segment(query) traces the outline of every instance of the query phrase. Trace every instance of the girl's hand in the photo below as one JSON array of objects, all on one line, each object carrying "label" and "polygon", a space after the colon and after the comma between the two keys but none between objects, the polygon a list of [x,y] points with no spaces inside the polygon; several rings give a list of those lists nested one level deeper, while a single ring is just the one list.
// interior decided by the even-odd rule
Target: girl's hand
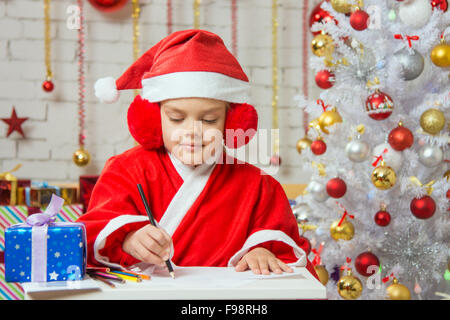
[{"label": "girl's hand", "polygon": [[172,240],[169,234],[164,230],[149,224],[135,231],[129,233],[124,240],[122,247],[124,251],[140,261],[162,266],[165,266],[165,261],[169,259]]},{"label": "girl's hand", "polygon": [[271,271],[277,274],[281,274],[283,271],[291,273],[293,272],[292,268],[277,258],[273,253],[268,250],[264,248],[255,248],[243,256],[234,269],[238,272],[242,272],[250,268],[254,274],[260,274],[269,275]]}]

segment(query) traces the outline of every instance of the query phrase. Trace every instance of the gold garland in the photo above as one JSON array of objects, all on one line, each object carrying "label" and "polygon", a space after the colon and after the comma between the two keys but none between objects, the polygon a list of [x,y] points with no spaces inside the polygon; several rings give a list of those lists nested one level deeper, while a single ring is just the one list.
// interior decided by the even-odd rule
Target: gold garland
[{"label": "gold garland", "polygon": [[[140,55],[139,40],[140,33],[139,28],[139,23],[140,11],[141,11],[140,7],[139,0],[132,0],[133,12],[132,10],[133,26],[133,57],[135,62],[138,59]],[[134,93],[135,97],[139,94],[139,90],[135,88]]]},{"label": "gold garland", "polygon": [[[272,126],[274,130],[279,128],[278,119],[278,55],[277,49],[278,35],[278,9],[277,11],[278,4],[278,0],[272,0],[272,85],[273,89],[272,100]],[[272,147],[272,151],[273,155],[279,155],[279,148],[280,150],[279,141],[279,134],[278,129],[274,132],[276,132]]]},{"label": "gold garland", "polygon": [[200,11],[199,9],[201,0],[194,0],[193,6],[194,12],[194,29],[199,29],[200,27]]},{"label": "gold garland", "polygon": [[47,81],[50,81],[52,79],[53,75],[51,68],[51,44],[50,23],[50,8],[51,0],[44,0],[44,19],[45,27],[44,29],[45,53],[46,75]]}]

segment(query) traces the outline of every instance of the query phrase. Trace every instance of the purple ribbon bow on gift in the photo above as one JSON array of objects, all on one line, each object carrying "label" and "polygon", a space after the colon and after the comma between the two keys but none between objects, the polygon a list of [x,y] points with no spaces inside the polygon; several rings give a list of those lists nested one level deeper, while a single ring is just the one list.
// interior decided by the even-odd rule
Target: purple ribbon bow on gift
[{"label": "purple ribbon bow on gift", "polygon": [[55,222],[56,216],[61,209],[64,203],[64,199],[54,194],[53,194],[50,202],[46,210],[42,213],[38,213],[31,215],[26,219],[26,223],[32,227],[37,226],[42,226],[51,224]]}]

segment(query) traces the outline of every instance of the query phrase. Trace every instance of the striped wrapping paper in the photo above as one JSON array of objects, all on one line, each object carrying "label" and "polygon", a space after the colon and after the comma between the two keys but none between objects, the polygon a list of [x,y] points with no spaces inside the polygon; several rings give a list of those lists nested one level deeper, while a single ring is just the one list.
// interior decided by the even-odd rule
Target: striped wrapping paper
[{"label": "striped wrapping paper", "polygon": [[[0,251],[4,251],[5,247],[4,234],[6,228],[12,225],[24,222],[28,215],[28,210],[26,206],[0,206]],[[5,281],[5,271],[4,264],[0,264],[0,300],[22,300],[24,297],[23,289],[19,283],[11,283]],[[56,222],[74,222],[83,212],[83,207],[80,203],[75,205],[64,205],[56,217]]]}]

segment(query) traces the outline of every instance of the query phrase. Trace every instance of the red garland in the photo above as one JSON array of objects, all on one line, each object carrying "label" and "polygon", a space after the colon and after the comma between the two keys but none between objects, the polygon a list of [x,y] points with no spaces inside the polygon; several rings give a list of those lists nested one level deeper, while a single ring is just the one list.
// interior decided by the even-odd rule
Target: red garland
[{"label": "red garland", "polygon": [[237,58],[237,0],[232,0],[231,6],[232,26],[232,51],[233,55]]},{"label": "red garland", "polygon": [[85,40],[84,35],[84,21],[83,0],[77,0],[80,12],[80,23],[78,31],[78,73],[79,95],[78,103],[79,127],[79,146],[84,148],[85,134],[85,86],[84,63],[84,52],[85,54],[84,44]]},{"label": "red garland", "polygon": [[167,32],[169,36],[172,32],[172,2],[171,0],[167,0]]}]

